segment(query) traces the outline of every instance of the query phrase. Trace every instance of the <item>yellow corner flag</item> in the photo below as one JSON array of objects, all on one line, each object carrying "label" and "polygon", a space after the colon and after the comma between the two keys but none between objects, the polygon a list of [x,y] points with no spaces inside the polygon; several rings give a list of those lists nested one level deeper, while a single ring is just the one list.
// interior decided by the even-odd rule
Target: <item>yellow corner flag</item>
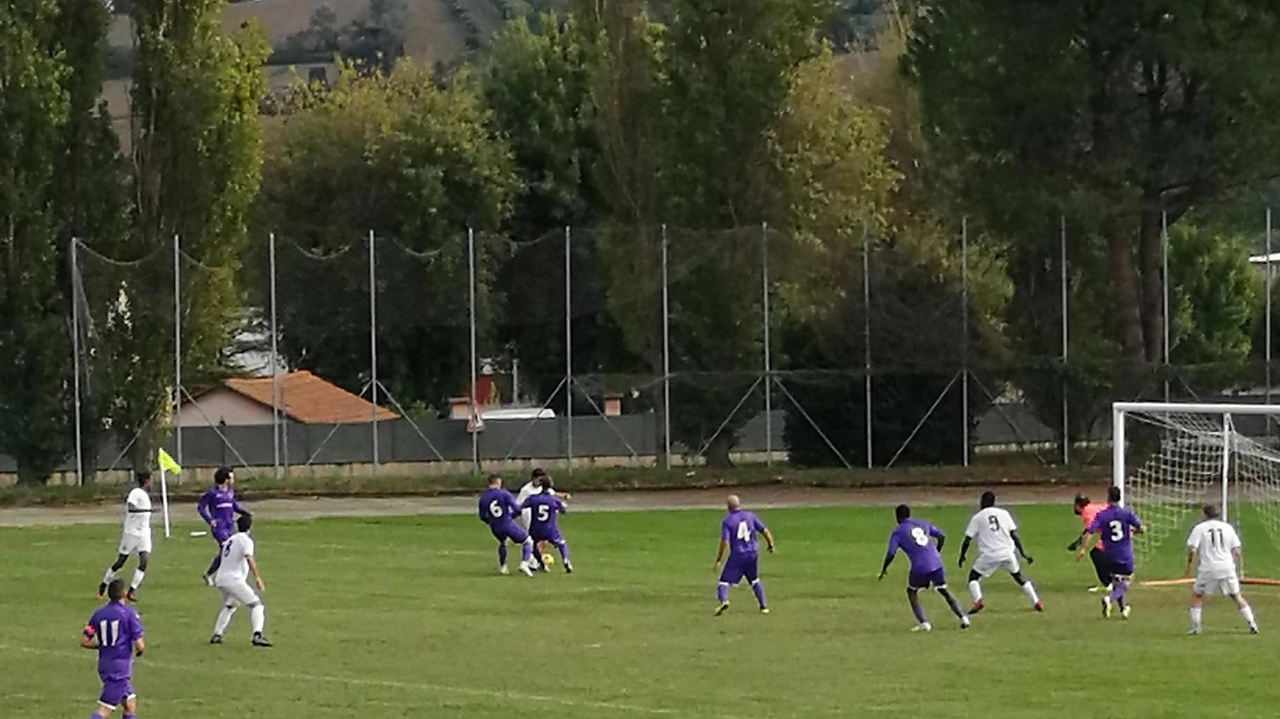
[{"label": "yellow corner flag", "polygon": [[181,466],[163,449],[158,449],[158,455],[159,465],[165,472],[175,474],[180,474],[182,470]]}]

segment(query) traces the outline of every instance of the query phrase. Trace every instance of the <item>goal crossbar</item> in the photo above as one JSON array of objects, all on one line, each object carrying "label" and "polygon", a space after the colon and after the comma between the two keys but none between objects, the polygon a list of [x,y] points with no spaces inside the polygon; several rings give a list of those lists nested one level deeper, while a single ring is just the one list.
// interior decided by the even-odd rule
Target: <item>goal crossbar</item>
[{"label": "goal crossbar", "polygon": [[1183,403],[1143,402],[1116,402],[1112,405],[1113,413],[1145,412],[1170,414],[1174,413],[1254,415],[1280,414],[1280,405],[1254,404],[1205,404]]}]

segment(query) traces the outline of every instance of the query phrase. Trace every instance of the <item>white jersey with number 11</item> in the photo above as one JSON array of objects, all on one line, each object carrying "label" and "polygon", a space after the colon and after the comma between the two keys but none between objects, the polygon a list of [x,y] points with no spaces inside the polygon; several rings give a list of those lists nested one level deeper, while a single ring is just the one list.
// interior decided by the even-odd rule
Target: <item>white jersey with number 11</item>
[{"label": "white jersey with number 11", "polygon": [[1187,541],[1187,548],[1196,551],[1199,556],[1199,564],[1198,575],[1204,578],[1221,579],[1235,576],[1236,569],[1233,551],[1242,546],[1239,537],[1233,526],[1222,520],[1212,519],[1200,522],[1192,530]]}]

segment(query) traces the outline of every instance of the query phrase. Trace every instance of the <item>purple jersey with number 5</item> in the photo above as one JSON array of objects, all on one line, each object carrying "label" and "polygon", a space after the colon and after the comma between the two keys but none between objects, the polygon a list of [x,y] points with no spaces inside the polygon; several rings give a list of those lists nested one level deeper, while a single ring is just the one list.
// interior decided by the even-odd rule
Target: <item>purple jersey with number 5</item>
[{"label": "purple jersey with number 5", "polygon": [[906,554],[910,562],[912,574],[926,574],[942,569],[942,560],[931,538],[940,538],[945,536],[942,531],[927,521],[909,518],[898,525],[890,535],[887,556],[893,556],[899,548]]},{"label": "purple jersey with number 5", "polygon": [[1111,562],[1124,566],[1131,566],[1133,562],[1132,530],[1142,528],[1142,523],[1131,509],[1115,505],[1110,505],[1096,514],[1089,532],[1101,534],[1104,542],[1103,553]]},{"label": "purple jersey with number 5", "polygon": [[737,510],[726,515],[722,521],[721,528],[721,540],[729,542],[730,552],[730,557],[752,557],[757,556],[759,547],[756,535],[765,531],[765,526],[757,516],[747,510]]}]

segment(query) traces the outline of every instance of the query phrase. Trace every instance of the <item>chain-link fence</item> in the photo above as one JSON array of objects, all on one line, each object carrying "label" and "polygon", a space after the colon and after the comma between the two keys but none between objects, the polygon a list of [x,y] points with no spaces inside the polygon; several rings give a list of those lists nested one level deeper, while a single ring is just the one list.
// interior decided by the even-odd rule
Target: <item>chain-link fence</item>
[{"label": "chain-link fence", "polygon": [[[1192,299],[1175,294],[1166,302],[1164,331],[1174,336],[1153,370],[1136,375],[1103,346],[1093,299],[1097,268],[1071,262],[1070,223],[1064,218],[1042,252],[1026,258],[999,256],[965,220],[911,241],[874,226],[817,238],[756,226],[724,230],[654,227],[567,227],[530,240],[466,231],[433,243],[369,232],[362,236],[280,232],[254,240],[239,262],[211,260],[174,243],[147,249],[74,242],[77,459],[70,469],[87,482],[97,473],[148,465],[160,445],[189,467],[232,465],[282,477],[297,473],[466,471],[531,462],[561,466],[780,463],[808,466],[881,467],[908,464],[969,464],[994,454],[1024,452],[1048,463],[1092,461],[1105,454],[1111,400],[1137,398],[1203,400],[1230,392],[1270,402],[1270,295],[1250,353],[1225,362],[1202,362],[1185,337]],[[1270,278],[1270,229],[1252,261]]]}]

